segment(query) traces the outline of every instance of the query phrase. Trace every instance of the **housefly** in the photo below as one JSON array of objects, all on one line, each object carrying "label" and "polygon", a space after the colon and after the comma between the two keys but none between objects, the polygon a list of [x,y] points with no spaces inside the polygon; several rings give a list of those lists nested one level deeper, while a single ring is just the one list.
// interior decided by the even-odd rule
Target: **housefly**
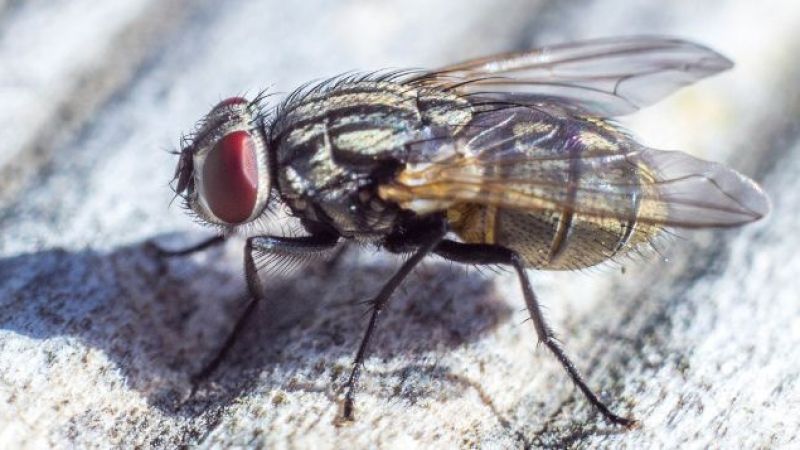
[{"label": "housefly", "polygon": [[[551,351],[589,402],[610,422],[629,427],[635,420],[615,414],[589,388],[556,339],[543,317],[526,270],[571,270],[594,266],[647,245],[667,228],[732,227],[759,220],[770,210],[767,197],[754,182],[728,167],[674,151],[653,150],[640,145],[608,118],[632,113],[691,83],[733,67],[730,61],[708,48],[684,40],[654,37],[627,37],[566,44],[472,60],[431,71],[380,72],[342,76],[296,90],[276,106],[268,107],[263,95],[253,100],[233,96],[217,104],[183,141],[173,188],[201,222],[217,226],[223,235],[246,230],[245,273],[252,300],[229,339],[203,373],[216,367],[262,294],[258,271],[263,258],[301,258],[327,254],[347,239],[376,245],[390,252],[411,255],[371,301],[371,315],[345,386],[343,418],[353,418],[357,380],[379,315],[398,286],[421,260],[432,254],[467,265],[509,265],[517,275],[538,339]],[[303,237],[272,236],[257,232],[277,205],[285,206],[307,233]],[[218,238],[172,254],[186,254],[222,240]]]}]

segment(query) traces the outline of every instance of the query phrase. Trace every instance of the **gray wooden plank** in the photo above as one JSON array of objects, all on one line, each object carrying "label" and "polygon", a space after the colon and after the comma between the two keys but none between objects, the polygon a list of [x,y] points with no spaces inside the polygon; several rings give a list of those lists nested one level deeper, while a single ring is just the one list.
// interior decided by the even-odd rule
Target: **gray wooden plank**
[{"label": "gray wooden plank", "polygon": [[[0,446],[13,447],[142,445],[164,447],[190,442],[205,447],[474,447],[788,447],[797,440],[799,362],[793,356],[798,330],[796,226],[798,140],[798,72],[792,63],[800,18],[792,5],[775,1],[771,8],[734,0],[704,6],[681,3],[658,7],[623,1],[588,3],[580,7],[553,2],[337,2],[318,1],[289,5],[284,2],[229,2],[225,8],[202,6],[172,41],[148,51],[156,54],[112,100],[103,104],[77,137],[54,147],[47,168],[8,201],[0,220]],[[356,424],[336,427],[339,392],[363,326],[362,310],[351,302],[370,297],[398,264],[383,254],[353,252],[331,274],[313,267],[308,274],[268,278],[268,304],[254,317],[235,354],[194,397],[189,395],[188,377],[217,346],[243,303],[238,245],[163,266],[141,246],[146,239],[180,229],[198,237],[186,216],[166,206],[174,158],[165,152],[218,98],[268,87],[283,92],[304,81],[357,68],[428,66],[529,44],[620,33],[658,32],[693,38],[717,48],[740,64],[735,71],[704,83],[625,122],[654,146],[679,148],[729,163],[764,180],[776,207],[769,221],[738,231],[690,233],[663,250],[670,261],[627,262],[625,275],[612,266],[585,274],[533,274],[538,292],[571,355],[616,408],[642,418],[643,427],[621,434],[604,424],[574,391],[555,361],[535,344],[514,279],[509,275],[479,275],[435,261],[425,265],[385,315],[364,376]]]},{"label": "gray wooden plank", "polygon": [[129,81],[148,56],[153,56],[153,50],[173,27],[179,27],[185,15],[202,3],[189,4],[184,0],[158,1],[136,0],[97,3],[88,1],[16,2],[5,5],[6,10],[0,20],[0,98],[5,106],[0,112],[0,183],[0,204],[13,196],[30,175],[49,160],[54,150],[61,147],[94,116],[94,112]]},{"label": "gray wooden plank", "polygon": [[50,104],[60,102],[63,97],[69,94],[71,84],[77,82],[78,75],[84,67],[94,64],[103,51],[103,47],[118,30],[147,3],[143,2],[117,3],[110,2],[97,7],[95,2],[62,2],[46,7],[40,1],[20,5],[6,14],[0,35],[0,84],[3,94],[4,107],[0,119],[5,126],[0,131],[0,139],[3,143],[0,149],[1,164],[14,156],[39,129],[47,116],[46,110]]}]

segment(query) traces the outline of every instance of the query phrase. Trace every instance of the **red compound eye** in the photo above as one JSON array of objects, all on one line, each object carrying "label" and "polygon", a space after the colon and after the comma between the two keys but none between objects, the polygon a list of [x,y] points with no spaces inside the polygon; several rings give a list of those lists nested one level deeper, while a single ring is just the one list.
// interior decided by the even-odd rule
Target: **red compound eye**
[{"label": "red compound eye", "polygon": [[253,139],[247,131],[236,131],[227,134],[221,139],[216,144],[208,153],[203,166],[203,191],[205,199],[211,211],[216,217],[229,224],[234,224],[243,222],[251,216],[256,203],[258,191],[258,175],[256,151],[256,147]]}]

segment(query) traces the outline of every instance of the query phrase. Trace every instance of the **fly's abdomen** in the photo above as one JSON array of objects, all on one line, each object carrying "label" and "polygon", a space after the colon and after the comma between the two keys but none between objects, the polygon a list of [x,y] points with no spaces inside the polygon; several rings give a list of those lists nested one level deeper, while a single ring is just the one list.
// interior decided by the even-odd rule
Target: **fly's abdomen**
[{"label": "fly's abdomen", "polygon": [[460,204],[447,210],[448,219],[454,230],[464,242],[499,245],[520,254],[529,267],[544,270],[572,270],[594,266],[618,255],[622,255],[652,239],[661,230],[653,225],[624,221],[614,218],[601,218],[588,216],[577,213],[570,218],[568,224],[564,224],[560,212],[534,212],[466,204]]},{"label": "fly's abdomen", "polygon": [[[514,251],[523,257],[529,267],[550,270],[570,270],[589,267],[629,251],[650,240],[660,231],[660,227],[647,223],[637,223],[637,216],[643,206],[639,204],[640,193],[652,182],[647,168],[625,163],[613,165],[614,170],[597,170],[598,166],[608,167],[608,158],[619,158],[622,162],[633,144],[626,137],[605,124],[589,120],[567,128],[561,121],[517,122],[513,130],[513,146],[509,144],[505,154],[481,166],[482,189],[493,190],[494,180],[503,180],[503,188],[485,196],[491,201],[491,195],[504,196],[497,206],[473,203],[457,203],[446,208],[449,222],[461,239],[469,243],[496,244]],[[525,198],[526,203],[515,209],[502,204],[515,204],[515,196]]]}]

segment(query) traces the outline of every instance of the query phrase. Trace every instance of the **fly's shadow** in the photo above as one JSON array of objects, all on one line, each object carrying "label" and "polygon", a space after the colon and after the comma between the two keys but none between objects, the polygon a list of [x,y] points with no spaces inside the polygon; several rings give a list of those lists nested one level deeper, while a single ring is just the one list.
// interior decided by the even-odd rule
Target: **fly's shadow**
[{"label": "fly's shadow", "polygon": [[[401,263],[395,258],[385,258],[351,247],[333,267],[317,261],[287,275],[264,274],[265,296],[226,359],[193,393],[190,378],[210,360],[223,343],[246,303],[238,240],[193,256],[163,260],[142,243],[108,252],[49,250],[0,259],[2,305],[0,323],[2,329],[41,340],[62,336],[77,337],[87,346],[100,350],[119,367],[129,387],[145,395],[150,403],[169,414],[194,416],[214,406],[224,405],[257,385],[258,389],[321,390],[337,396],[365,326],[367,306],[360,302],[373,296]],[[404,357],[411,364],[420,355],[437,353],[468,344],[511,317],[511,308],[494,294],[490,278],[432,257],[408,279],[383,315],[369,355],[385,360]],[[382,376],[368,369],[367,377]]]}]

